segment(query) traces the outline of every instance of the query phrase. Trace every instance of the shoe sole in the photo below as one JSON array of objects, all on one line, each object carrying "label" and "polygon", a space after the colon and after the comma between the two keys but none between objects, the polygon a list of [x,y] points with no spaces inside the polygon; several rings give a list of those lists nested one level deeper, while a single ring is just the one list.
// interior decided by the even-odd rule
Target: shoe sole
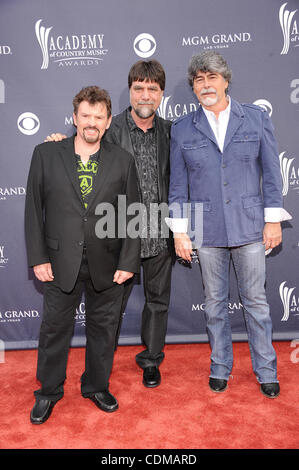
[{"label": "shoe sole", "polygon": [[274,399],[278,397],[280,394],[280,393],[279,391],[276,395],[272,396],[267,394],[261,389],[260,389],[262,394],[266,397],[270,399]]},{"label": "shoe sole", "polygon": [[148,382],[143,381],[143,385],[147,388],[155,388],[159,386],[161,382],[161,381],[157,383],[151,384],[146,383]]}]

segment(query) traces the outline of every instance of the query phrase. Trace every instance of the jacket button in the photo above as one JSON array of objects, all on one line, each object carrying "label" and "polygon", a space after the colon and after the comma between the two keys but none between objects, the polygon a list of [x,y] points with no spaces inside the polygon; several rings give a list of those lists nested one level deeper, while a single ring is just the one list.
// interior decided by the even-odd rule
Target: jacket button
[{"label": "jacket button", "polygon": [[85,222],[87,222],[88,218],[87,220],[87,217],[84,217],[83,220]]},{"label": "jacket button", "polygon": [[78,246],[83,246],[84,244],[83,240],[82,242],[81,240],[78,244],[80,245]]}]

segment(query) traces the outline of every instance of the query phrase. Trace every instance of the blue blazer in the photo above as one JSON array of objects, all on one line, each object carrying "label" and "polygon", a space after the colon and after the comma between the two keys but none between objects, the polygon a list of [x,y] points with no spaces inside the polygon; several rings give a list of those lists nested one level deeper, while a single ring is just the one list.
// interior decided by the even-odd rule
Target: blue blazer
[{"label": "blue blazer", "polygon": [[169,204],[182,207],[184,203],[190,202],[194,212],[194,203],[201,203],[203,211],[203,246],[237,246],[262,240],[264,223],[264,208],[282,207],[282,183],[277,145],[273,132],[273,126],[267,113],[258,106],[239,103],[231,99],[231,111],[222,153],[219,148],[215,137],[202,108],[174,122],[171,133]]}]

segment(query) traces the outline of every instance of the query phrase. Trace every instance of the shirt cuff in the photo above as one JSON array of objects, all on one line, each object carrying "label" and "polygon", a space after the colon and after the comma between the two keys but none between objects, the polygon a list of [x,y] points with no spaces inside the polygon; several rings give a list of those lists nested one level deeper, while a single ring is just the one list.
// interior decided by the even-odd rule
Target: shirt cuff
[{"label": "shirt cuff", "polygon": [[169,217],[165,218],[165,222],[172,232],[179,233],[187,233],[188,227],[188,218],[167,218]]},{"label": "shirt cuff", "polygon": [[287,220],[291,220],[292,216],[283,208],[264,208],[264,216],[265,222],[270,222],[274,223],[281,222]]}]

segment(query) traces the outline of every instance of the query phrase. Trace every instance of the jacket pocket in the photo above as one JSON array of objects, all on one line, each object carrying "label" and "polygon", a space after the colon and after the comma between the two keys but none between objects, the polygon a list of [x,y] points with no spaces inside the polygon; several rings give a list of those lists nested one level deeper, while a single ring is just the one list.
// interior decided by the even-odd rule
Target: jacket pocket
[{"label": "jacket pocket", "polygon": [[49,238],[51,237],[46,237],[46,243],[47,247],[48,247],[54,250],[58,250],[59,248],[59,241],[57,239]]},{"label": "jacket pocket", "polygon": [[203,165],[208,156],[208,139],[203,139],[194,143],[186,143],[182,144],[182,151],[186,162],[188,167],[199,167]]},{"label": "jacket pocket", "polygon": [[260,141],[258,133],[252,133],[248,132],[250,133],[235,134],[232,140],[233,144],[233,154],[239,159],[248,161],[248,160],[257,158],[259,151],[259,145]]},{"label": "jacket pocket", "polygon": [[264,226],[264,207],[263,200],[261,194],[256,196],[248,196],[242,198],[243,203],[244,213],[247,217],[249,224],[248,228],[250,227],[249,233],[257,233],[262,231]]}]

